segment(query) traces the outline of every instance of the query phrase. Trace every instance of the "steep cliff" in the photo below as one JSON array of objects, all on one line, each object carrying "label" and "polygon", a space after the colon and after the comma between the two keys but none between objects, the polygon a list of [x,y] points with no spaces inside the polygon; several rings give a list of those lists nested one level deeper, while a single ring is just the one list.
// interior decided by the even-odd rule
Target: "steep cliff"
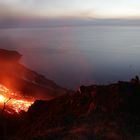
[{"label": "steep cliff", "polygon": [[56,84],[52,81],[37,73],[27,68],[21,64],[19,62],[22,55],[15,51],[11,51],[0,49],[0,84],[1,84],[14,91],[25,96],[32,96],[39,99],[50,99],[56,97],[65,93],[69,91],[63,88],[62,88]]}]

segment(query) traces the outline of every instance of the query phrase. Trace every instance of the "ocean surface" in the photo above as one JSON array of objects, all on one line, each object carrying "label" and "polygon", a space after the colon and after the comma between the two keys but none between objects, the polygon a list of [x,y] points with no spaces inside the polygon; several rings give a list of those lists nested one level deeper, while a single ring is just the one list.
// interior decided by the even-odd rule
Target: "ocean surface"
[{"label": "ocean surface", "polygon": [[120,80],[128,80],[136,75],[140,75],[140,27],[126,26],[90,26],[86,27],[66,27],[44,28],[28,28],[0,29],[0,48],[16,50],[20,52],[23,56],[21,62],[26,66],[44,75],[48,78],[54,81],[59,85],[64,87],[76,89],[82,84],[88,85],[96,83],[99,84],[106,84]]}]

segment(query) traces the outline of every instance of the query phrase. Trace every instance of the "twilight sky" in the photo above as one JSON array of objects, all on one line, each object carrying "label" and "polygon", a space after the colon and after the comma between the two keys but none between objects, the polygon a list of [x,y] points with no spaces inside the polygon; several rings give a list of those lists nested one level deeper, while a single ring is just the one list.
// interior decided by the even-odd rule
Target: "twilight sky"
[{"label": "twilight sky", "polygon": [[62,26],[69,25],[67,26],[84,25],[131,25],[135,26],[136,25],[140,26],[140,0],[0,0],[0,28],[11,27],[46,27]]},{"label": "twilight sky", "polygon": [[15,19],[19,21],[26,19],[54,19],[61,18],[66,19],[64,18],[80,19],[95,19],[93,18],[100,19],[129,19],[139,19],[140,17],[140,0],[0,0],[0,19],[1,23],[14,22],[16,20]]}]

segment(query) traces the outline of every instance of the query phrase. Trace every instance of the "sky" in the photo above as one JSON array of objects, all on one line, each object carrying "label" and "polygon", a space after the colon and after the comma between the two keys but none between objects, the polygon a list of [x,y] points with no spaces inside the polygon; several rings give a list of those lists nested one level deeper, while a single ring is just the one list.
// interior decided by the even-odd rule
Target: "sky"
[{"label": "sky", "polygon": [[140,0],[0,0],[0,20],[1,20],[5,23],[10,22],[14,22],[15,18],[16,20],[33,19],[56,19],[61,18],[66,19],[64,18],[85,19],[139,19],[140,17]]},{"label": "sky", "polygon": [[140,0],[0,0],[1,14],[5,15],[4,16],[12,14],[16,16],[19,15],[23,16],[24,15],[32,16],[51,17],[77,17],[87,17],[106,18],[119,18],[124,17],[122,18],[129,17],[139,17],[140,15]]}]

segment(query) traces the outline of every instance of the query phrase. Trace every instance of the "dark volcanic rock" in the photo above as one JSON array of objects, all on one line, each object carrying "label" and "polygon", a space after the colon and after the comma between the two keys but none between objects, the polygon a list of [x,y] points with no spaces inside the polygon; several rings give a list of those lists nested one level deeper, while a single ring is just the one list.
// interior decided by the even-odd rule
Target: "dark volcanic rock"
[{"label": "dark volcanic rock", "polygon": [[19,138],[29,140],[41,140],[45,139],[50,140],[140,140],[140,109],[139,111],[140,105],[140,87],[139,83],[135,82],[118,82],[118,83],[105,86],[104,85],[98,86],[99,85],[87,86],[82,86],[79,91],[74,94],[70,95],[64,95],[49,101],[36,101],[30,108],[27,114],[26,119],[26,123],[21,127],[21,131],[17,134],[15,138],[17,139]]},{"label": "dark volcanic rock", "polygon": [[2,49],[0,49],[0,63],[2,61],[6,61],[4,62],[9,61],[19,61],[22,55],[15,51],[10,51]]}]

